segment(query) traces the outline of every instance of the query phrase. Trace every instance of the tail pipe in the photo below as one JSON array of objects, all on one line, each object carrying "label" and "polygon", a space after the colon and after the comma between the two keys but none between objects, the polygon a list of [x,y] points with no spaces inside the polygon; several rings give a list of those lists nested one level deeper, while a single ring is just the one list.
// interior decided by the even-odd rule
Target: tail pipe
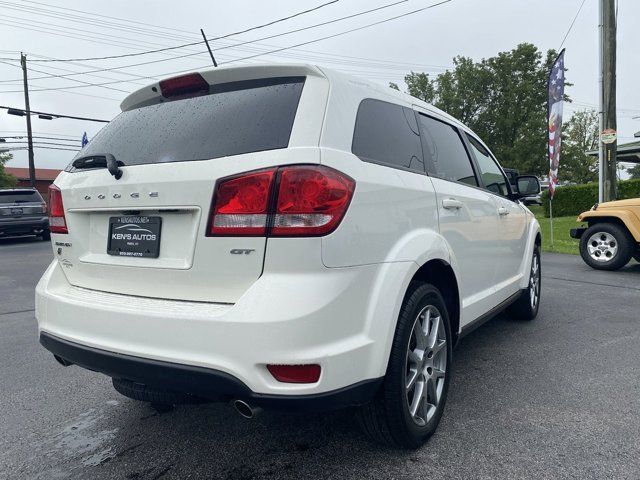
[{"label": "tail pipe", "polygon": [[258,407],[253,407],[246,402],[242,400],[237,399],[232,402],[234,407],[239,414],[243,417],[249,419],[253,418],[263,411]]},{"label": "tail pipe", "polygon": [[59,356],[54,354],[53,356],[58,363],[65,367],[73,365],[73,363]]}]

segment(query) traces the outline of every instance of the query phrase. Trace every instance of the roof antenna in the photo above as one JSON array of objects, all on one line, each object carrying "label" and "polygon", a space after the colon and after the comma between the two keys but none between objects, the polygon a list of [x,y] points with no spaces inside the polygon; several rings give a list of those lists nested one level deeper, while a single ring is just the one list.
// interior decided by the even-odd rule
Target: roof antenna
[{"label": "roof antenna", "polygon": [[214,65],[214,67],[218,67],[218,65],[215,59],[211,49],[208,41],[203,30],[204,29],[200,29],[201,33],[208,50]]}]

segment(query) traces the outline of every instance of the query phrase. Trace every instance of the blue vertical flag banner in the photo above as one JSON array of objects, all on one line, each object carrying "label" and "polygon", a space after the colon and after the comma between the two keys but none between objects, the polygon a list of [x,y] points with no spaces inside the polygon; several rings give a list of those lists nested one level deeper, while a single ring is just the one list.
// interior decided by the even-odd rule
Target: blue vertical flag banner
[{"label": "blue vertical flag banner", "polygon": [[82,147],[86,146],[88,143],[88,139],[87,134],[88,133],[84,132],[82,137],[81,144]]},{"label": "blue vertical flag banner", "polygon": [[560,161],[563,108],[564,84],[565,84],[564,71],[564,56],[565,50],[563,49],[557,57],[551,69],[548,79],[548,102],[547,106],[548,114],[548,155],[550,168],[549,173],[549,189],[550,199],[553,198],[558,181],[558,172]]}]

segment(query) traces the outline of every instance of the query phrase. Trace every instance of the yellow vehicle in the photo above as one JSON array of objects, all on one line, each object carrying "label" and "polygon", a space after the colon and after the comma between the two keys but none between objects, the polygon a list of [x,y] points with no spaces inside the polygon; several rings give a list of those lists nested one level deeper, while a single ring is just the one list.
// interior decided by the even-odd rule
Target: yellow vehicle
[{"label": "yellow vehicle", "polygon": [[626,265],[632,257],[640,262],[640,198],[634,198],[597,204],[590,210],[579,215],[577,221],[588,224],[588,227],[573,228],[570,233],[573,238],[580,239],[580,253],[584,261],[594,269],[605,270],[616,270]]}]

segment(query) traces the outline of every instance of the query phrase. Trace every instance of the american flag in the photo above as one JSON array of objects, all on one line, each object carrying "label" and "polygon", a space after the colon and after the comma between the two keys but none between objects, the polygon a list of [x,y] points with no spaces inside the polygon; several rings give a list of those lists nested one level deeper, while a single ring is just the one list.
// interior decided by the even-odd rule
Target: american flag
[{"label": "american flag", "polygon": [[564,50],[562,50],[556,59],[551,69],[548,80],[548,153],[550,169],[549,174],[549,188],[550,198],[553,198],[556,186],[558,182],[558,169],[560,160],[563,105],[564,83]]}]

